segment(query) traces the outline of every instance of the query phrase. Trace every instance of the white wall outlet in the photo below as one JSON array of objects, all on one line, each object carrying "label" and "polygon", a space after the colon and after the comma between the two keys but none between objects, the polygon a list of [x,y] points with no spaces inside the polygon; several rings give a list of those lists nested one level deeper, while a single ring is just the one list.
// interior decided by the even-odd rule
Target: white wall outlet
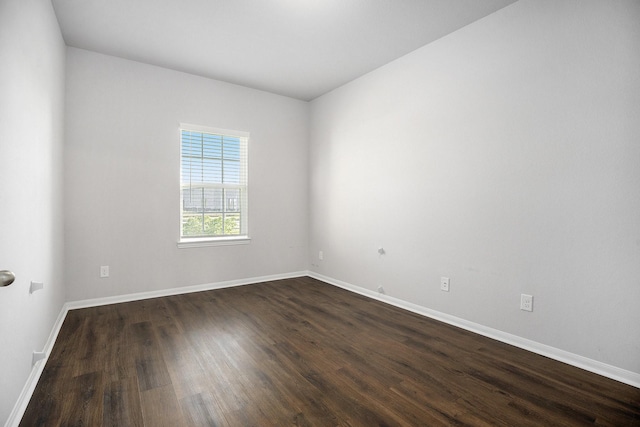
[{"label": "white wall outlet", "polygon": [[384,288],[382,286],[378,286],[377,290],[379,294],[380,293],[381,294],[385,294]]},{"label": "white wall outlet", "polygon": [[521,294],[520,309],[526,311],[533,311],[533,295]]},{"label": "white wall outlet", "polygon": [[319,260],[323,260],[324,258],[324,254],[322,250],[320,250],[318,254],[318,258]]},{"label": "white wall outlet", "polygon": [[442,291],[449,292],[450,288],[450,279],[447,277],[441,277],[440,286],[440,288]]},{"label": "white wall outlet", "polygon": [[100,269],[100,278],[108,278],[109,276],[109,266],[101,266]]}]

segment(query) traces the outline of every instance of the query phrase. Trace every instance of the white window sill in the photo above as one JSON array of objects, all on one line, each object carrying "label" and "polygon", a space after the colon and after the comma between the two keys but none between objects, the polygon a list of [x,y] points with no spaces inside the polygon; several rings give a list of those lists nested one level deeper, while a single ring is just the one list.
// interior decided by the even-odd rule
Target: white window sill
[{"label": "white window sill", "polygon": [[233,236],[231,237],[207,238],[192,238],[182,239],[177,242],[178,248],[188,248],[203,247],[214,246],[237,245],[250,244],[251,238],[247,236]]}]

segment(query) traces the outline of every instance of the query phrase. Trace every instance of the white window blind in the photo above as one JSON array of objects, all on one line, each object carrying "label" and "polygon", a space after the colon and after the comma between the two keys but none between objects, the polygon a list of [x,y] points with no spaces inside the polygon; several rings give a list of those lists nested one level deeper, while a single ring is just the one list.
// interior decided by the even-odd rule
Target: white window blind
[{"label": "white window blind", "polygon": [[248,182],[247,178],[248,142],[249,134],[245,132],[208,128],[200,126],[182,124],[180,129],[181,149],[181,240],[210,238],[217,239],[233,237],[248,237]]}]

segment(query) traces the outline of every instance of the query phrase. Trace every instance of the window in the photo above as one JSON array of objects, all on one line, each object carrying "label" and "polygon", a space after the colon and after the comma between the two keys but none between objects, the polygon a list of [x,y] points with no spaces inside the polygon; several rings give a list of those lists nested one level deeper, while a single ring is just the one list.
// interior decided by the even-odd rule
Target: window
[{"label": "window", "polygon": [[182,124],[180,129],[181,153],[181,198],[180,247],[187,247],[193,245],[230,243],[248,240],[247,201],[247,155],[249,134],[245,132],[208,128],[200,126]]}]

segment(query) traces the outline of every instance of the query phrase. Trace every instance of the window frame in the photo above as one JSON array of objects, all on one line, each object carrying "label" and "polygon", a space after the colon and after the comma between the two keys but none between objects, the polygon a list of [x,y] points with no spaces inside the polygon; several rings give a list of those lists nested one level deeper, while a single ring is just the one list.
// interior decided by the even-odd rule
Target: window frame
[{"label": "window frame", "polygon": [[[180,205],[179,220],[178,240],[177,244],[178,248],[188,248],[210,246],[248,244],[252,240],[249,236],[248,219],[248,192],[249,188],[248,181],[248,155],[250,132],[218,128],[184,123],[180,123],[178,134],[179,144],[179,157],[180,161],[179,188]],[[183,219],[184,209],[183,186],[183,145],[182,132],[187,131],[220,136],[225,137],[234,137],[240,139],[240,180],[244,182],[238,185],[243,190],[244,196],[240,198],[240,220],[241,234],[235,235],[203,236],[183,236]],[[220,183],[220,188],[225,188],[226,184]],[[217,184],[208,184],[215,187]]]}]

